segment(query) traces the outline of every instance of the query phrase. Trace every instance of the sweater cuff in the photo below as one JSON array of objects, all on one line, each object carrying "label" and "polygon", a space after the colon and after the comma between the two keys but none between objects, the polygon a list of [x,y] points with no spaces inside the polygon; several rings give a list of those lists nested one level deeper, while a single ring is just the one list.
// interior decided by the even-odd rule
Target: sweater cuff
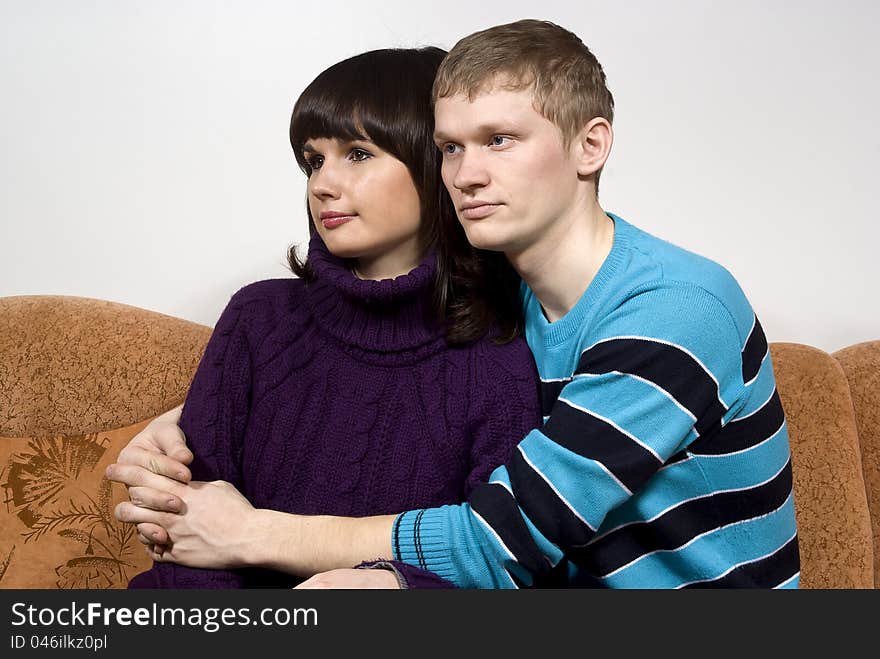
[{"label": "sweater cuff", "polygon": [[401,513],[395,520],[392,532],[392,545],[395,559],[409,564],[418,568],[432,572],[457,586],[456,573],[444,532],[446,524],[446,512],[447,506],[441,508],[425,509]]},{"label": "sweater cuff", "polygon": [[429,571],[420,569],[400,561],[376,560],[378,561],[365,562],[355,567],[359,569],[386,569],[394,573],[401,589],[434,589],[455,588],[454,584]]}]

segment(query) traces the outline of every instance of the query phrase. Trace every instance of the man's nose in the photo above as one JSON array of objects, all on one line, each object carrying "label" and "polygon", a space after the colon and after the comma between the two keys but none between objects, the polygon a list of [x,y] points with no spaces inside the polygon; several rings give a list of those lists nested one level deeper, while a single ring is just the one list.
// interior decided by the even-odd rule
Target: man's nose
[{"label": "man's nose", "polygon": [[489,182],[489,178],[484,157],[478,150],[469,150],[462,153],[458,161],[458,167],[453,178],[453,185],[458,189],[463,191],[473,188],[486,186]]}]

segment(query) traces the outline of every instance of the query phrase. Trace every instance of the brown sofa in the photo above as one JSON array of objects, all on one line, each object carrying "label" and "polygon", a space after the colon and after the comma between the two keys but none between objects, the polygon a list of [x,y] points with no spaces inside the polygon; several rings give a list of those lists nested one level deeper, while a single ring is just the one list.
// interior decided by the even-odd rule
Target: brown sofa
[{"label": "brown sofa", "polygon": [[[0,297],[0,482],[4,486],[6,509],[0,516],[0,588],[119,588],[149,563],[131,528],[114,521],[112,507],[125,496],[122,488],[103,479],[103,471],[127,441],[152,419],[181,402],[212,330],[206,326],[117,303],[83,298],[55,296]],[[880,340],[848,347],[831,355],[807,345],[775,342],[770,348],[790,429],[802,564],[801,585],[807,588],[872,588],[880,579]]]},{"label": "brown sofa", "polygon": [[124,488],[103,478],[104,468],[115,459],[122,447],[153,418],[182,402],[212,328],[113,302],[71,297],[47,296],[0,297],[0,481],[5,491],[6,510],[0,514],[0,588],[123,588],[131,577],[151,564],[130,525],[119,524],[112,515],[114,505],[125,497]]}]

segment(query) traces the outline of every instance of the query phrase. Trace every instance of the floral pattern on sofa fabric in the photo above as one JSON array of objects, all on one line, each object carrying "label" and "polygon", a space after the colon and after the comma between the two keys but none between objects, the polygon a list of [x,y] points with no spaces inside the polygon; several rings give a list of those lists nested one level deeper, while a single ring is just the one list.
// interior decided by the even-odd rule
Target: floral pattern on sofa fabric
[{"label": "floral pattern on sofa fabric", "polygon": [[118,522],[113,515],[115,504],[128,498],[125,488],[104,478],[105,466],[115,461],[120,451],[151,419],[147,419],[132,426],[85,435],[21,438],[0,438],[0,484],[3,488],[5,508],[0,517],[0,588],[85,589],[125,588],[131,576],[149,568],[151,563],[137,537],[135,526]]}]

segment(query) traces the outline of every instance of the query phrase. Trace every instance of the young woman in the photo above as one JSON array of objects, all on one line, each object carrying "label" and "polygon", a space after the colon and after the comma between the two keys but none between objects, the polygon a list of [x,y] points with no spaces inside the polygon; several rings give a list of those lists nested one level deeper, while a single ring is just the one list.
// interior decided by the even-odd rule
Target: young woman
[{"label": "young woman", "polygon": [[[342,61],[320,74],[299,97],[292,115],[289,137],[298,163],[308,178],[308,212],[312,237],[304,263],[291,247],[288,261],[297,278],[260,281],[237,291],[220,317],[187,395],[179,423],[194,455],[191,469],[193,481],[228,480],[256,507],[295,513],[364,516],[459,502],[505,460],[513,447],[540,419],[537,378],[531,353],[519,334],[518,278],[501,254],[479,253],[468,245],[440,180],[440,155],[432,140],[431,86],[444,50],[429,48],[376,50]],[[129,587],[286,587],[298,582],[293,576],[258,568],[206,570],[157,561],[152,569],[135,577]],[[437,586],[440,579],[410,566],[390,563],[404,586]],[[131,488],[134,502],[148,495]]]}]

